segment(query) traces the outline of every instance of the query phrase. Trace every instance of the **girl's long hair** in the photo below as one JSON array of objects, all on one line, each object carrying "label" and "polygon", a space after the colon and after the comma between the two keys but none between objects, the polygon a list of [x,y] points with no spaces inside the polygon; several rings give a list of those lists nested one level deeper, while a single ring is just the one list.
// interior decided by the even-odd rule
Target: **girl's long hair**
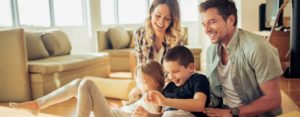
[{"label": "girl's long hair", "polygon": [[150,61],[145,63],[144,63],[136,67],[135,73],[137,73],[139,69],[140,71],[141,69],[141,72],[151,77],[155,80],[155,82],[159,84],[159,88],[160,92],[164,86],[165,82],[164,72],[163,71],[162,67],[158,62],[154,61]]}]

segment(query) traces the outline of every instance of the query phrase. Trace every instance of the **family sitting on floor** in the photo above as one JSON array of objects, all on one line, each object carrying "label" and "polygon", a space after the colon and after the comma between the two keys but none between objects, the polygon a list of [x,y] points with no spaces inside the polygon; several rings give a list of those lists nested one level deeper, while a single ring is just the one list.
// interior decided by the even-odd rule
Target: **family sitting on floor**
[{"label": "family sitting on floor", "polygon": [[54,104],[64,101],[73,97],[77,97],[77,107],[76,116],[81,117],[88,117],[92,110],[96,117],[151,117],[155,116],[164,117],[196,117],[209,116],[213,117],[262,116],[275,116],[282,113],[280,104],[281,100],[278,78],[282,73],[277,50],[260,36],[244,30],[237,28],[237,9],[233,0],[206,0],[199,5],[199,9],[202,19],[202,25],[212,44],[207,50],[206,59],[206,74],[204,75],[195,72],[194,58],[190,50],[183,46],[184,41],[181,36],[180,15],[180,9],[177,0],[153,0],[148,13],[149,13],[143,27],[137,30],[134,35],[135,41],[135,47],[138,63],[136,70],[136,77],[137,87],[133,88],[129,95],[129,104],[119,108],[110,108],[105,99],[93,81],[85,79],[81,80],[75,80],[45,96],[39,98],[33,101],[21,103],[10,103],[11,108],[24,109],[36,114],[42,109]]}]

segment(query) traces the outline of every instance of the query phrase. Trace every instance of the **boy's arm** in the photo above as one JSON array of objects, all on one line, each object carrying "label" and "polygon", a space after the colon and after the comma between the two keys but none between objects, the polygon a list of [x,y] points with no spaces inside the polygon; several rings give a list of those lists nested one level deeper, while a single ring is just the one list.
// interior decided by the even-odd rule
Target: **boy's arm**
[{"label": "boy's arm", "polygon": [[194,98],[192,99],[176,99],[166,98],[166,99],[163,103],[164,106],[167,106],[178,109],[192,112],[203,112],[205,107],[205,104],[207,97],[204,93],[200,92],[198,92],[194,94]]},{"label": "boy's arm", "polygon": [[187,111],[196,112],[203,112],[205,107],[205,104],[207,97],[204,93],[200,92],[195,93],[193,99],[177,99],[167,98],[164,96],[158,91],[152,90],[151,92],[150,90],[146,99],[147,102],[150,103],[160,106],[168,106],[174,108],[183,110]]}]

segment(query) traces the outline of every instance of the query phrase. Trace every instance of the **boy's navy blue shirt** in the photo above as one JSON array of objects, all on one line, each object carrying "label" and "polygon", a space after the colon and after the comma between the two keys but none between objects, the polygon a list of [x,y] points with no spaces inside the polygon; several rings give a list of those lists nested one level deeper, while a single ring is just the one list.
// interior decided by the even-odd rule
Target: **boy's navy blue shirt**
[{"label": "boy's navy blue shirt", "polygon": [[[170,82],[163,90],[163,94],[166,98],[183,99],[192,99],[194,98],[194,94],[198,92],[201,92],[205,94],[207,98],[205,103],[205,107],[209,107],[208,106],[210,102],[210,95],[209,82],[206,76],[201,74],[196,73],[192,75],[191,75],[182,86],[178,87],[174,84],[176,83]],[[204,113],[198,112],[191,112],[197,117],[201,117],[206,116]],[[164,108],[165,111],[177,110],[177,109],[169,107]]]}]

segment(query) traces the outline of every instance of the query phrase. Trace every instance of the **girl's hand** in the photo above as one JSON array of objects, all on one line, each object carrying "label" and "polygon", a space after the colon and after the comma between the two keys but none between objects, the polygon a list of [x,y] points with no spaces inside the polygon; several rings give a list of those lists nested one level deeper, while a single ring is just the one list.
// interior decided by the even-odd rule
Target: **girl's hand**
[{"label": "girl's hand", "polygon": [[147,93],[147,97],[145,101],[152,104],[159,106],[163,106],[164,103],[166,99],[161,93],[161,92],[154,90],[152,90]]},{"label": "girl's hand", "polygon": [[134,111],[132,116],[135,117],[148,117],[150,114],[148,111],[141,106],[138,106]]},{"label": "girl's hand", "polygon": [[141,91],[136,87],[134,88],[130,91],[130,92],[128,96],[129,96],[129,100],[130,102],[134,102],[142,97],[139,96],[141,95]]}]

